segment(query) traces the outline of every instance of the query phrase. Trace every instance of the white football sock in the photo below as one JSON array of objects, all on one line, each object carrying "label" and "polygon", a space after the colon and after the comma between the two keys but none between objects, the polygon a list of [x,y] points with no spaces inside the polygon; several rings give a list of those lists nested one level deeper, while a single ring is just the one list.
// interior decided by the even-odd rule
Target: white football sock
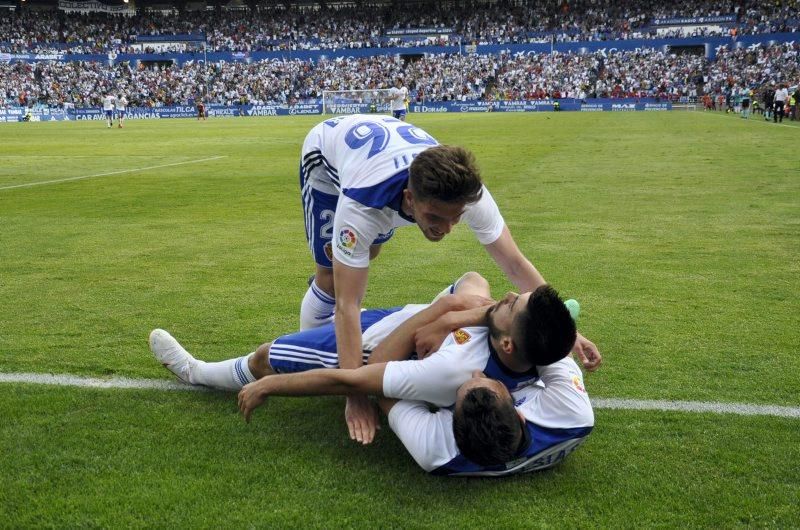
[{"label": "white football sock", "polygon": [[335,308],[335,299],[320,289],[314,280],[309,287],[305,295],[301,305],[300,316],[300,330],[312,329],[330,322],[332,322]]},{"label": "white football sock", "polygon": [[249,368],[248,361],[256,352],[253,352],[245,356],[218,362],[207,362],[196,360],[191,366],[189,373],[189,379],[192,384],[202,385],[221,390],[239,391],[246,384],[256,381]]}]

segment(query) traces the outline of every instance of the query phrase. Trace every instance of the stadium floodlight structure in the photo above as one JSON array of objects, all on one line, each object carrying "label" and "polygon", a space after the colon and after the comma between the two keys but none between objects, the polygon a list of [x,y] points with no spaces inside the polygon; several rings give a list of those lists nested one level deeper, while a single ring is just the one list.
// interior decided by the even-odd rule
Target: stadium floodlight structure
[{"label": "stadium floodlight structure", "polygon": [[339,90],[323,91],[322,100],[322,114],[350,114],[374,112],[379,113],[386,113],[390,112],[390,89],[371,89],[369,90]]}]

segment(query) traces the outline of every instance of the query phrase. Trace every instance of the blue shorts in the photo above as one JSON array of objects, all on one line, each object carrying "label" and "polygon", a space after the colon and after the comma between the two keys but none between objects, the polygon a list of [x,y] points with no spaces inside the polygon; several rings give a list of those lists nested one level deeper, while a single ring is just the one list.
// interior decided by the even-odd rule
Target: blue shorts
[{"label": "blue shorts", "polygon": [[106,118],[111,119],[113,118],[113,110],[106,110],[105,112]]},{"label": "blue shorts", "polygon": [[406,116],[407,112],[405,109],[401,109],[403,110],[393,110],[392,114],[394,118],[403,120],[402,119]]},{"label": "blue shorts", "polygon": [[[269,364],[276,373],[286,373],[301,372],[318,368],[339,368],[339,362],[336,344],[335,326],[332,322],[319,327],[283,336],[275,340],[269,348]],[[361,329],[363,333],[371,326],[387,316],[400,311],[403,307],[361,311]],[[363,359],[365,363],[371,352],[363,352]]]},{"label": "blue shorts", "polygon": [[[299,171],[302,201],[307,242],[317,265],[332,269],[332,236],[335,212],[339,196],[335,194],[327,193],[315,188],[311,182],[315,180],[325,180],[338,188],[338,175],[319,151],[314,151],[304,154]],[[388,234],[373,241],[373,245],[383,244],[394,235],[393,228]]]},{"label": "blue shorts", "polygon": [[118,117],[120,118],[124,118],[126,113],[126,111],[124,110],[119,110],[118,113]]}]

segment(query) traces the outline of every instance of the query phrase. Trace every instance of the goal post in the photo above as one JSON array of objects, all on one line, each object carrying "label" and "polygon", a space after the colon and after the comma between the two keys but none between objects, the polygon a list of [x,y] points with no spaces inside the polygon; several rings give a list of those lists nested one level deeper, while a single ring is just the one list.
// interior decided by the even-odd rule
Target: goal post
[{"label": "goal post", "polygon": [[332,91],[324,90],[322,96],[322,114],[348,114],[371,113],[390,113],[390,89],[371,89],[369,90],[340,90]]}]

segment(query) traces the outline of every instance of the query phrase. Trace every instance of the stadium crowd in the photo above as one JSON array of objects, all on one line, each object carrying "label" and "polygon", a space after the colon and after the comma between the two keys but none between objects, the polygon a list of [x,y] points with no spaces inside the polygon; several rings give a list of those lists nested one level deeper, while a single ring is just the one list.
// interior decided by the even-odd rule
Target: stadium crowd
[{"label": "stadium crowd", "polygon": [[199,97],[209,104],[256,104],[318,101],[324,90],[365,90],[391,87],[398,76],[403,78],[413,101],[474,100],[479,99],[522,100],[571,97],[580,99],[598,97],[657,97],[674,100],[729,93],[735,87],[759,88],[773,82],[795,85],[800,79],[800,42],[772,46],[719,51],[715,61],[688,54],[669,54],[656,50],[601,52],[590,54],[503,54],[497,55],[441,54],[406,63],[396,56],[379,56],[354,59],[303,61],[298,59],[245,62],[194,63],[146,68],[123,63],[112,66],[100,63],[78,62],[0,63],[0,103],[7,105],[28,105],[89,107],[98,106],[104,93],[124,94],[132,106],[153,107],[192,103]]},{"label": "stadium crowd", "polygon": [[[703,35],[791,32],[800,30],[799,0],[768,2],[753,0],[715,0],[700,3],[682,0],[616,2],[612,0],[547,0],[536,2],[501,0],[492,4],[470,3],[449,4],[440,2],[408,4],[399,9],[391,6],[331,7],[307,6],[303,8],[276,6],[247,10],[185,11],[178,14],[144,10],[131,17],[98,13],[83,14],[25,8],[18,11],[0,11],[0,53],[135,53],[155,50],[136,40],[139,35],[204,34],[208,51],[248,52],[299,49],[329,49],[433,45],[587,41]],[[659,33],[652,21],[665,18],[728,15],[736,15],[736,23],[702,27],[678,28]],[[403,36],[390,34],[420,28],[439,28],[430,36]],[[186,44],[176,44],[168,51],[182,51]]]}]

